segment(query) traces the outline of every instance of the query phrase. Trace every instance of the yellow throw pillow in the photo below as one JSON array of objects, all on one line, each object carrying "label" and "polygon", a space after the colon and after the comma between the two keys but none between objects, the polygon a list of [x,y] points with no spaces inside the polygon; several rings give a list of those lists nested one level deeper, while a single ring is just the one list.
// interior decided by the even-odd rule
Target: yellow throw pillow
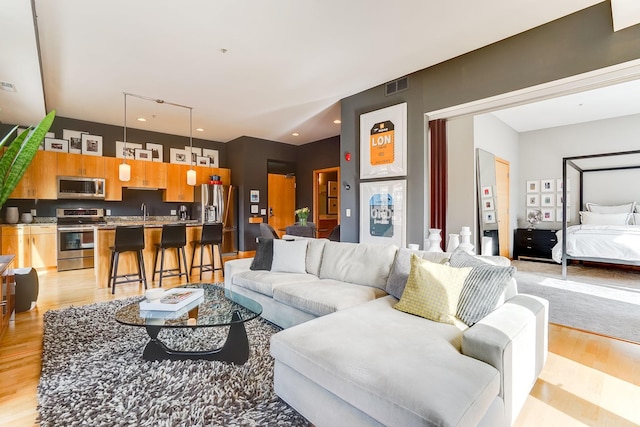
[{"label": "yellow throw pillow", "polygon": [[407,283],[399,302],[393,308],[438,322],[457,325],[459,321],[455,318],[457,306],[464,283],[472,268],[456,268],[424,260],[412,254],[411,261],[411,269]]}]

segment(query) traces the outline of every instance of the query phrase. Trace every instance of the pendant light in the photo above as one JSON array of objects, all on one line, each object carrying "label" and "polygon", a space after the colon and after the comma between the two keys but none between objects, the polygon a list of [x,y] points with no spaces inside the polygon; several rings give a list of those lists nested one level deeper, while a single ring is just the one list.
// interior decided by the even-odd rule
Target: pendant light
[{"label": "pendant light", "polygon": [[126,152],[127,130],[127,94],[128,93],[124,92],[124,117],[123,154],[123,163],[119,165],[119,180],[125,182],[130,181],[131,177],[131,167],[126,162]]},{"label": "pendant light", "polygon": [[189,107],[189,114],[190,130],[189,134],[190,152],[190,168],[187,172],[187,184],[191,186],[196,186],[196,172],[193,168],[193,156],[192,133],[192,109],[193,108]]}]

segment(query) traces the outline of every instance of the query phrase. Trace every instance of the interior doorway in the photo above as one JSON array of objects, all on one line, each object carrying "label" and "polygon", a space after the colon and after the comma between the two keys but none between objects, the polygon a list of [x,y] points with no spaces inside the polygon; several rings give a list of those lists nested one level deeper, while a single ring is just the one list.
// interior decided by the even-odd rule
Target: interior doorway
[{"label": "interior doorway", "polygon": [[496,191],[496,198],[498,229],[499,255],[510,258],[510,213],[510,208],[509,204],[510,194],[510,185],[509,181],[510,167],[509,162],[501,158],[495,157]]},{"label": "interior doorway", "polygon": [[314,170],[313,183],[313,220],[318,230],[317,234],[318,238],[327,238],[334,227],[340,223],[340,167],[329,168]]},{"label": "interior doorway", "polygon": [[294,224],[295,220],[295,199],[296,179],[295,175],[291,174],[284,175],[280,174],[270,174],[268,176],[268,204],[269,208],[268,215],[268,222],[276,231],[281,238],[285,233],[285,226]]}]

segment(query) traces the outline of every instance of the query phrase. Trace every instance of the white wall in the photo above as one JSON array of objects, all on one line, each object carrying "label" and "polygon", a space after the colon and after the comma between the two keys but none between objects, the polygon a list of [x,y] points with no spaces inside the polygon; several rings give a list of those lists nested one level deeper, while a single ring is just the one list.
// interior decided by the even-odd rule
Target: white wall
[{"label": "white wall", "polygon": [[474,117],[474,138],[475,148],[480,148],[495,155],[500,158],[509,162],[509,170],[510,176],[509,183],[510,187],[509,214],[509,231],[510,252],[513,247],[513,231],[517,226],[518,205],[520,186],[518,185],[519,165],[519,133],[514,130],[492,114],[482,114]]},{"label": "white wall", "polygon": [[[474,132],[473,117],[463,117],[447,121],[448,190],[447,225],[447,234],[458,234],[463,226],[471,226],[472,236],[477,236],[477,215],[476,202],[477,194],[475,184],[476,178],[475,165]],[[448,236],[443,236],[443,240],[448,241]],[[472,238],[472,242],[477,241]]]},{"label": "white wall", "polygon": [[[522,133],[520,135],[520,166],[517,185],[520,193],[517,203],[518,217],[524,226],[526,207],[526,181],[543,179],[560,178],[562,174],[562,157],[615,152],[640,149],[640,114],[616,118]],[[621,172],[594,172],[585,174],[584,188],[585,202],[593,202],[605,204],[616,204],[634,200],[640,202],[640,171],[623,171]],[[571,185],[572,223],[578,223],[578,181],[575,175],[571,175]],[[560,228],[559,222],[541,223],[540,228]]]}]

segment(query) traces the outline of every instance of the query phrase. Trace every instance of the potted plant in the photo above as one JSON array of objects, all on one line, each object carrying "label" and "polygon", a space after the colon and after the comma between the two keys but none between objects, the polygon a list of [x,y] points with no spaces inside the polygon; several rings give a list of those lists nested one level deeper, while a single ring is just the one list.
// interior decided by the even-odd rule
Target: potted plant
[{"label": "potted plant", "polygon": [[295,210],[295,214],[298,216],[300,225],[305,226],[307,225],[307,219],[310,212],[309,207],[305,207]]},{"label": "potted plant", "polygon": [[12,129],[0,142],[0,209],[2,207],[21,179],[29,165],[32,161],[51,126],[57,111],[53,110],[34,128],[30,126],[16,137],[7,145],[7,142],[16,130],[17,126]]}]

